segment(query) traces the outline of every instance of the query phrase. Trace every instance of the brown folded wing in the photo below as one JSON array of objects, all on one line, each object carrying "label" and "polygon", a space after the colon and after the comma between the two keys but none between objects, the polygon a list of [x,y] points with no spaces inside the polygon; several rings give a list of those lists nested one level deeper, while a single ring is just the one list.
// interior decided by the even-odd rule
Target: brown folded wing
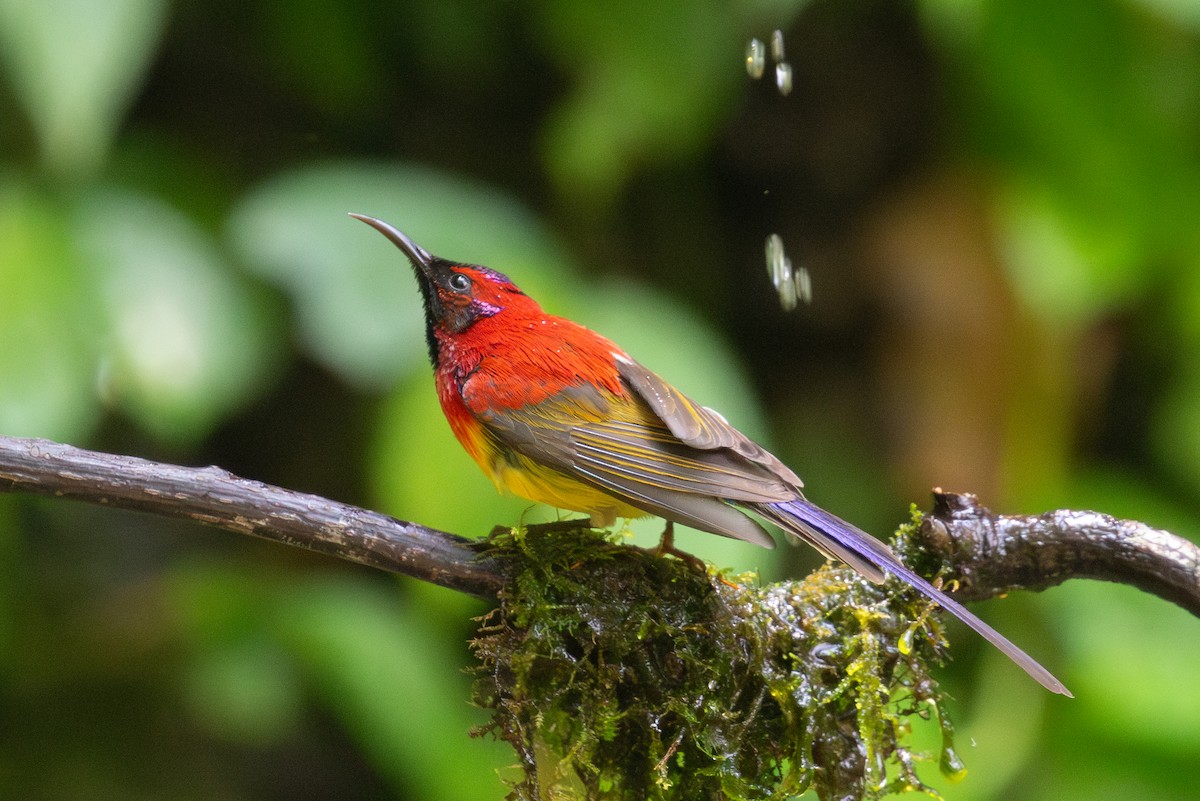
[{"label": "brown folded wing", "polygon": [[694,403],[636,362],[619,358],[618,369],[630,392],[621,398],[589,384],[570,387],[541,402],[513,410],[489,412],[480,419],[499,442],[517,452],[646,511],[703,530],[772,547],[775,543],[760,525],[726,502],[761,504],[793,499],[799,496],[800,479],[773,456],[729,425],[718,413]]}]

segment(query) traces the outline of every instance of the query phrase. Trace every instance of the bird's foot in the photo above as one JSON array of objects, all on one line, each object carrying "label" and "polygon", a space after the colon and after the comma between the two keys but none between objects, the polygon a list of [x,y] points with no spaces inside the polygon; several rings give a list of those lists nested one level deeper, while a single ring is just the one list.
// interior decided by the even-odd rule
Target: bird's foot
[{"label": "bird's foot", "polygon": [[678,558],[694,570],[702,574],[707,574],[707,564],[699,558],[676,547],[674,543],[674,529],[672,521],[667,521],[660,539],[659,545],[650,551],[656,556],[670,555]]}]

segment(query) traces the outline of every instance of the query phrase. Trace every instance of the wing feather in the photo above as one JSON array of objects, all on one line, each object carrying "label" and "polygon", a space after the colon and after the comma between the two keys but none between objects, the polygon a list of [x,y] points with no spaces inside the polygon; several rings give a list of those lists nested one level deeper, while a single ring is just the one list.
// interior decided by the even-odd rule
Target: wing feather
[{"label": "wing feather", "polygon": [[728,450],[763,468],[798,492],[803,486],[801,479],[777,458],[729,424],[721,414],[712,409],[696,404],[657,375],[628,356],[616,356],[617,370],[627,386],[643,400],[656,415],[681,442],[701,450]]},{"label": "wing feather", "polygon": [[576,463],[589,465],[593,470],[618,474],[667,489],[706,495],[737,502],[766,502],[788,500],[795,497],[794,491],[772,475],[733,453],[719,450],[703,451],[682,443],[663,427],[646,424],[638,428],[605,422],[577,426],[573,433]]},{"label": "wing feather", "polygon": [[[767,504],[797,497],[789,471],[780,476],[760,454],[751,459],[738,449],[721,447],[701,448],[680,438],[643,395],[632,388],[621,396],[589,384],[569,387],[537,403],[515,409],[491,410],[478,416],[497,443],[638,508],[699,529],[773,547],[773,540],[759,524],[727,502]],[[745,438],[722,421],[727,431],[718,434],[731,442]],[[669,397],[687,399],[670,389]]]},{"label": "wing feather", "polygon": [[775,548],[775,541],[758,523],[735,508],[713,497],[657,488],[610,472],[598,474],[583,466],[575,473],[584,480],[632,505],[667,519],[704,531],[752,543],[770,549]]}]

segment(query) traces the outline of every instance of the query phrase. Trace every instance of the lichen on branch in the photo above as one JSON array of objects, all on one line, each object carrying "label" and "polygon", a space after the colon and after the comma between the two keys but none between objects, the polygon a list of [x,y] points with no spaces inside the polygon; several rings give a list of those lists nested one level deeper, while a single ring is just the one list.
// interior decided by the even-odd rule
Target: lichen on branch
[{"label": "lichen on branch", "polygon": [[[939,716],[941,695],[926,666],[941,661],[945,640],[940,622],[923,599],[900,584],[874,585],[847,568],[826,566],[804,579],[760,587],[753,576],[703,575],[679,561],[615,544],[602,533],[584,529],[548,533],[530,529],[493,534],[490,545],[512,570],[498,609],[485,618],[473,647],[479,659],[474,700],[494,713],[487,730],[515,747],[524,772],[509,798],[530,801],[552,798],[659,799],[787,799],[812,788],[821,799],[871,798],[907,789],[926,790],[913,765],[920,757],[906,744],[907,716]],[[943,772],[962,773],[944,722]]]}]

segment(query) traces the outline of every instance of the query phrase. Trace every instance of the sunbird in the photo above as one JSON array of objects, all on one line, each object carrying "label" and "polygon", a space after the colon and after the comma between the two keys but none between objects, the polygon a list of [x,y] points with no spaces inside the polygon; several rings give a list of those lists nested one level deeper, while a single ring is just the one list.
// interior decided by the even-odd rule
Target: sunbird
[{"label": "sunbird", "polygon": [[807,501],[800,478],[778,458],[731,426],[721,414],[688,398],[606,338],[570,320],[547,313],[504,274],[481,265],[454,262],[432,255],[390,224],[364,215],[350,214],[379,231],[404,253],[414,269],[423,300],[427,343],[441,407],[458,441],[500,490],[563,509],[586,513],[597,527],[611,526],[616,519],[655,515],[673,522],[773,549],[775,540],[745,510],[756,514],[826,555],[840,560],[876,583],[889,574],[903,581],[974,629],[1047,689],[1071,697],[1069,690],[1043,666],[960,604],[900,562],[886,545],[848,522]]}]

